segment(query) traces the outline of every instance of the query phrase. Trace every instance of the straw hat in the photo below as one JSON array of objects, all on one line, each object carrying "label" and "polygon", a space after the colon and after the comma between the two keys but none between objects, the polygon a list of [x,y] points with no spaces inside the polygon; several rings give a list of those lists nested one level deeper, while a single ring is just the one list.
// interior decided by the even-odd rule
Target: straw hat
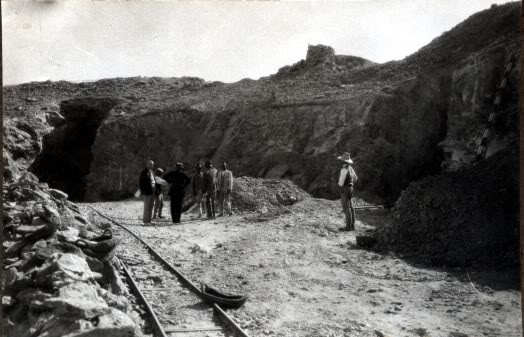
[{"label": "straw hat", "polygon": [[350,164],[353,163],[352,159],[350,158],[350,154],[347,152],[346,152],[341,156],[337,157],[337,159],[345,162]]}]

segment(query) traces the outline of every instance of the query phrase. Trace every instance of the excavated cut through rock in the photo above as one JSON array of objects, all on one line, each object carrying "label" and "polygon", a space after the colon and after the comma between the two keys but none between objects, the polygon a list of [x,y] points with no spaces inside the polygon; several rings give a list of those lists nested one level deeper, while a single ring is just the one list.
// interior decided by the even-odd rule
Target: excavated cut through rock
[{"label": "excavated cut through rock", "polygon": [[52,187],[66,192],[72,201],[84,201],[86,186],[86,178],[90,171],[90,165],[93,158],[91,147],[95,140],[98,128],[114,106],[118,103],[116,99],[102,98],[87,98],[83,99],[71,100],[62,102],[60,112],[65,119],[65,123],[43,138],[43,148],[40,154],[29,168],[40,180],[45,181]]}]

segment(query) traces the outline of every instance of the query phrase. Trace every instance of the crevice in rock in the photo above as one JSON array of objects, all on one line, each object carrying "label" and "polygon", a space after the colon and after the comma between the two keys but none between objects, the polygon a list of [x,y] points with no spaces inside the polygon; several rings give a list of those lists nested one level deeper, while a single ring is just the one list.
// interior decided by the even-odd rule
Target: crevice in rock
[{"label": "crevice in rock", "polygon": [[48,183],[51,187],[59,189],[65,192],[69,195],[70,200],[77,201],[84,200],[86,189],[86,178],[89,173],[90,167],[93,158],[91,147],[95,140],[98,128],[114,106],[118,104],[118,100],[110,98],[85,98],[65,101],[60,104],[60,113],[65,119],[65,123],[43,138],[43,149],[29,168],[40,180]]}]

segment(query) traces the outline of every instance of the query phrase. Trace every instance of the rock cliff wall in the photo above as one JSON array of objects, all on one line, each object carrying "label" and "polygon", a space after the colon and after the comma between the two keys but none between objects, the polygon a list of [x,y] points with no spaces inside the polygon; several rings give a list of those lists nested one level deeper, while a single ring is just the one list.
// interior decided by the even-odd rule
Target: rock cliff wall
[{"label": "rock cliff wall", "polygon": [[[169,168],[182,161],[189,167],[202,160],[227,161],[235,175],[272,178],[289,178],[316,197],[337,197],[334,181],[339,164],[334,158],[343,152],[351,151],[360,180],[356,193],[370,201],[392,201],[413,181],[429,175],[470,165],[492,106],[493,95],[509,55],[518,50],[520,7],[515,3],[495,7],[476,14],[402,61],[377,64],[358,57],[337,55],[328,46],[310,46],[305,60],[279,70],[276,74],[256,81],[247,79],[231,84],[208,82],[194,78],[135,78],[103,80],[91,83],[43,82],[4,88],[6,104],[6,144],[4,148],[4,163],[9,169],[3,176],[17,175],[34,162],[31,170],[41,175],[54,165],[60,142],[69,144],[69,151],[79,153],[67,161],[67,171],[48,178],[68,193],[80,186],[82,190],[77,199],[117,199],[132,195],[137,187],[137,176],[147,159],[152,159],[161,167]],[[496,132],[488,150],[489,156],[517,140],[517,67],[511,75],[498,117]],[[65,135],[75,134],[75,122],[70,119],[75,113],[88,118],[82,122],[97,130],[92,142],[76,143]],[[68,180],[66,172],[75,171],[74,182]]]}]

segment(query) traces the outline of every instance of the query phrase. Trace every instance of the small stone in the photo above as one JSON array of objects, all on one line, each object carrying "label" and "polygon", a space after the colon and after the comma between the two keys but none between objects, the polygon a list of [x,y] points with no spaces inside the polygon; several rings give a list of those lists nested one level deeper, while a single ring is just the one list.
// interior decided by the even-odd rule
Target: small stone
[{"label": "small stone", "polygon": [[449,333],[449,337],[468,337],[468,335],[464,333],[456,331],[455,332],[451,332]]},{"label": "small stone", "polygon": [[379,337],[385,337],[385,335],[381,332],[378,330],[374,330],[375,334]]},{"label": "small stone", "polygon": [[15,304],[16,300],[10,296],[3,296],[2,299],[2,306],[6,307],[10,307]]}]

